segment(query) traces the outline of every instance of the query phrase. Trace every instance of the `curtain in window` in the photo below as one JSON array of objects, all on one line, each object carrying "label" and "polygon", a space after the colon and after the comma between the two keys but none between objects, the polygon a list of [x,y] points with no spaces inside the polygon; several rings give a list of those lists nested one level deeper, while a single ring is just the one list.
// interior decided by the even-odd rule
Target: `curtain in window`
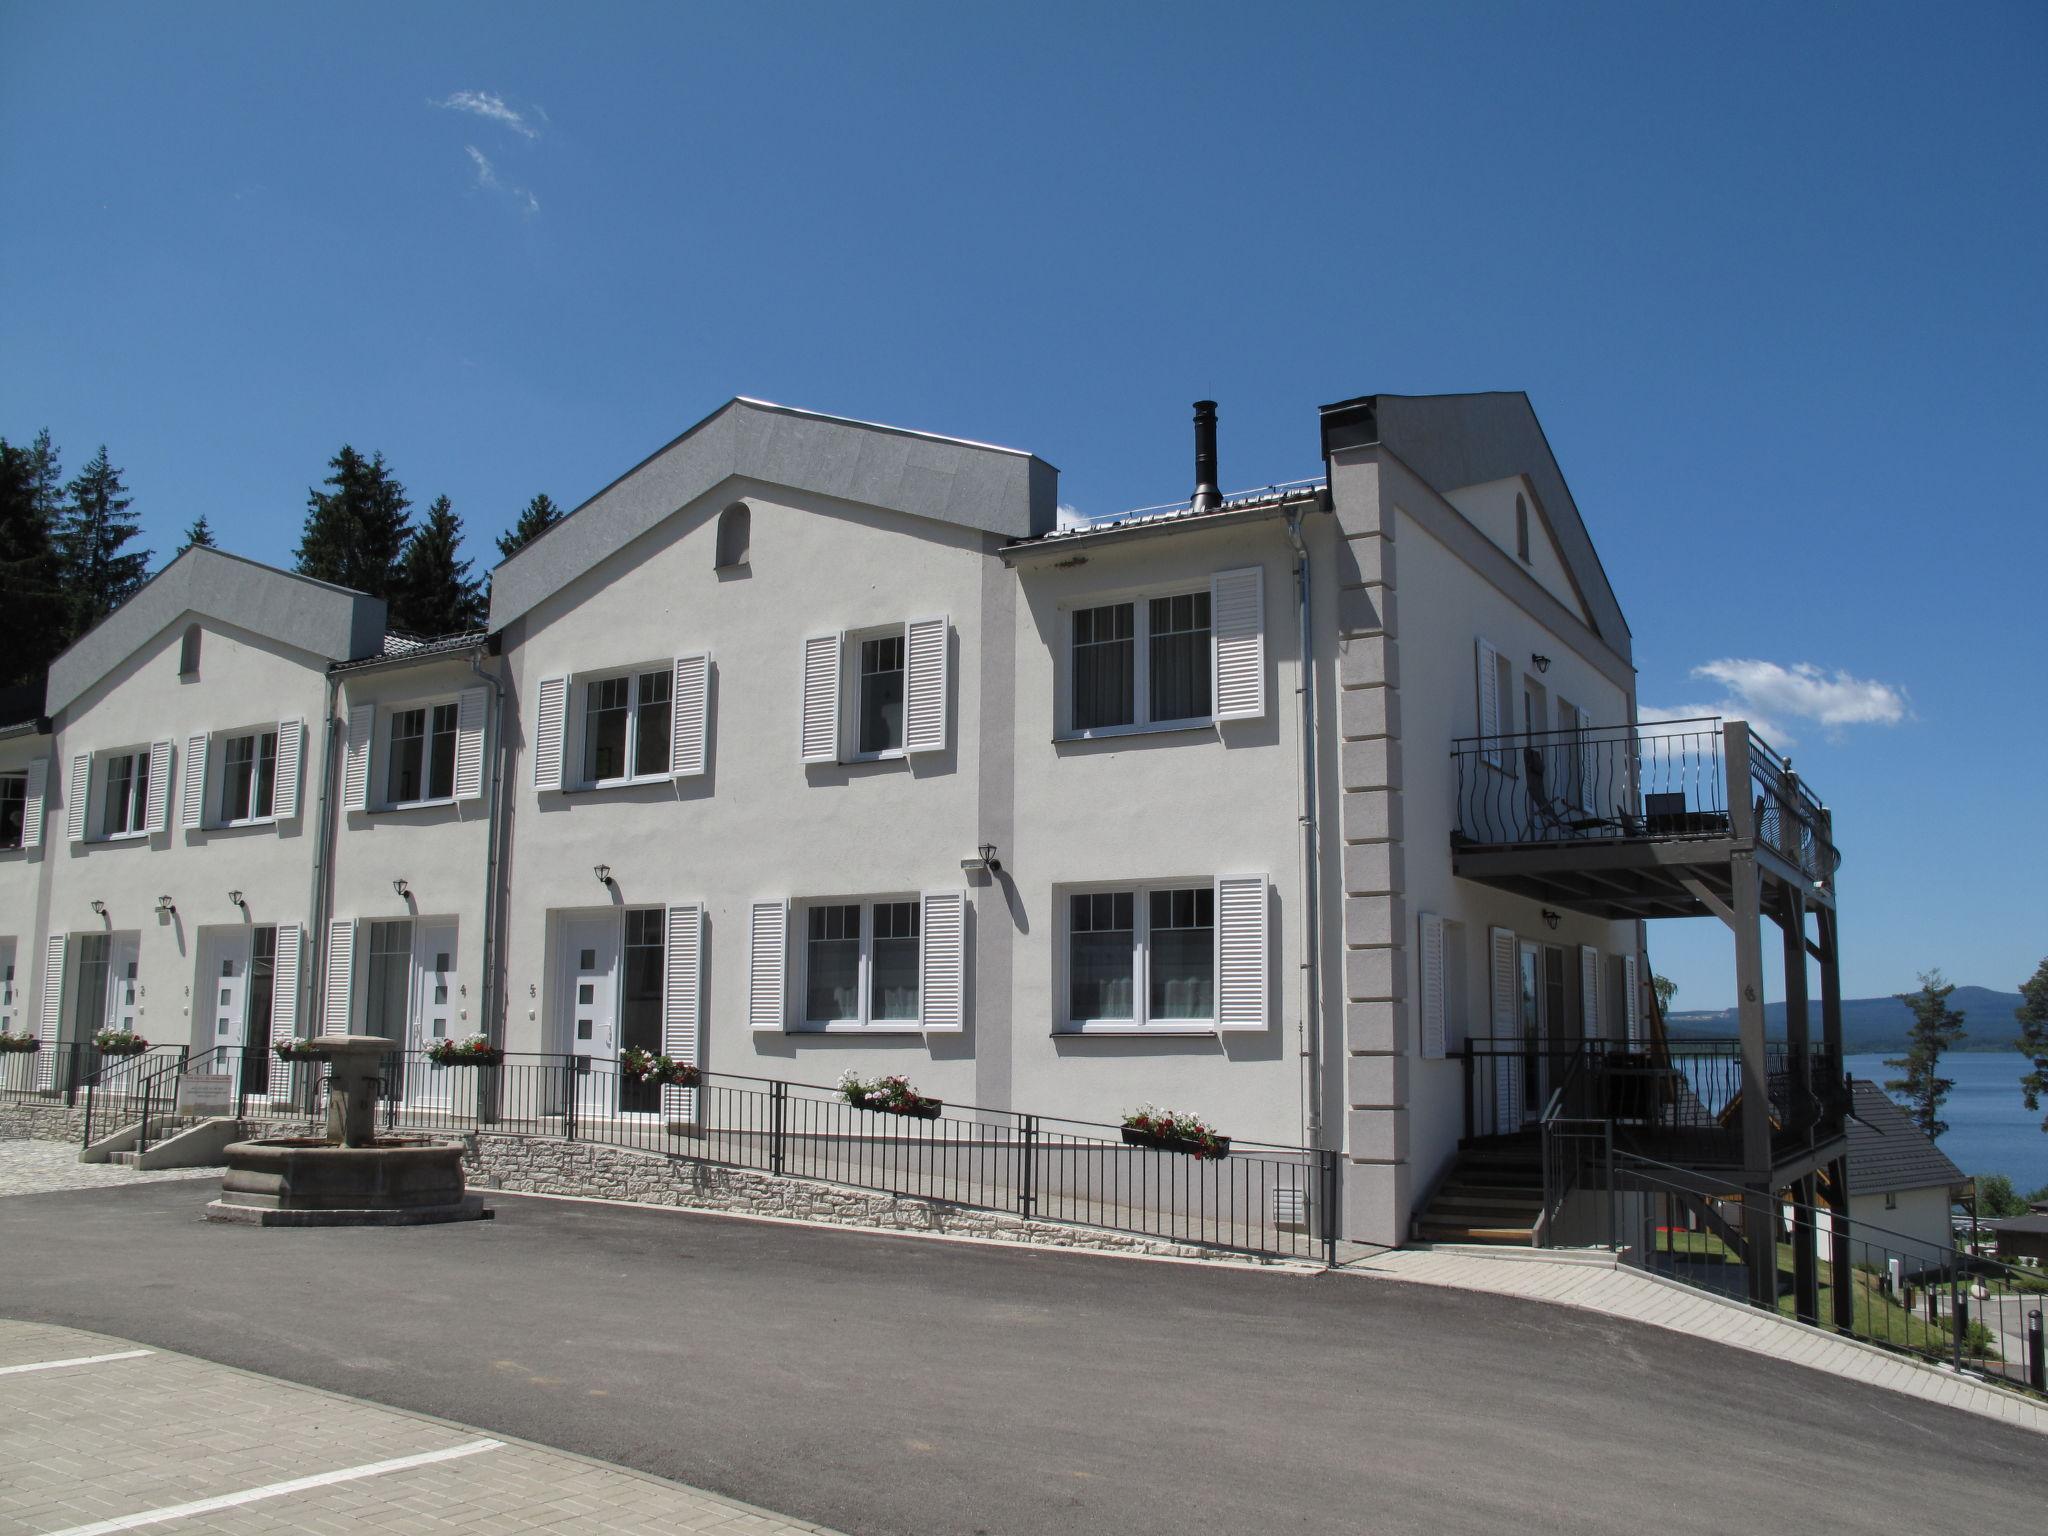
[{"label": "curtain in window", "polygon": [[1134,898],[1131,892],[1105,892],[1073,895],[1070,910],[1070,984],[1069,1017],[1073,1023],[1134,1019]]},{"label": "curtain in window", "polygon": [[1155,599],[1149,601],[1150,693],[1150,717],[1154,722],[1207,718],[1211,713],[1210,593],[1200,592]]},{"label": "curtain in window", "polygon": [[599,680],[590,684],[587,690],[585,730],[585,781],[593,784],[627,777],[626,754],[627,721],[631,680],[626,677]]},{"label": "curtain in window", "polygon": [[903,745],[904,637],[899,634],[866,640],[861,644],[858,750],[863,753],[894,751]]},{"label": "curtain in window", "polygon": [[1078,611],[1073,616],[1073,730],[1088,730],[1134,723],[1134,605],[1128,603]]},{"label": "curtain in window", "polygon": [[819,1023],[857,1019],[858,1015],[861,935],[861,907],[856,904],[811,907],[808,913],[808,952],[806,970],[806,1021]]},{"label": "curtain in window", "polygon": [[1215,966],[1214,891],[1209,887],[1151,892],[1149,905],[1148,954],[1150,977],[1148,1018],[1206,1020],[1215,1018]]}]

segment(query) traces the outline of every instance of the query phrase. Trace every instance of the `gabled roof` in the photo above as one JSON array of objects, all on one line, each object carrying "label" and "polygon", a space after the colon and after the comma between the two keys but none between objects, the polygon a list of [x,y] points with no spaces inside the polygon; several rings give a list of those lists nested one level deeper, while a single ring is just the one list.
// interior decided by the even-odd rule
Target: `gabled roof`
[{"label": "gabled roof", "polygon": [[382,643],[386,613],[384,600],[214,549],[194,546],[183,552],[127,601],[50,663],[46,709],[53,715],[62,711],[156,636],[188,614],[218,620],[334,662],[377,653]]},{"label": "gabled roof", "polygon": [[1967,1176],[1921,1132],[1906,1112],[1872,1080],[1852,1079],[1853,1117],[1848,1126],[1848,1179],[1851,1198],[1862,1195],[1968,1183]]},{"label": "gabled roof", "polygon": [[1534,488],[1569,575],[1599,636],[1624,659],[1631,655],[1629,628],[1562,473],[1526,393],[1519,391],[1420,396],[1367,395],[1321,407],[1325,455],[1344,447],[1382,443],[1440,493],[1524,475]]},{"label": "gabled roof", "polygon": [[1056,520],[1057,472],[1049,463],[1016,450],[785,407],[742,397],[729,402],[577,508],[493,570],[490,626],[500,629],[682,508],[728,480],[739,478],[883,508],[1018,539],[1049,530]]}]

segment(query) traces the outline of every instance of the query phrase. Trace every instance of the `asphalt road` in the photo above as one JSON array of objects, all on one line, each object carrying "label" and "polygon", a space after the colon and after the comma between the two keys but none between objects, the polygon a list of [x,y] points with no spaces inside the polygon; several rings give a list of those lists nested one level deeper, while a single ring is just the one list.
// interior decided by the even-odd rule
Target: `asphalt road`
[{"label": "asphalt road", "polygon": [[2048,1449],[2039,1436],[1727,1348],[1562,1308],[1358,1278],[1129,1262],[1054,1252],[1004,1250],[499,1195],[497,1221],[411,1230],[301,1231],[209,1226],[198,1215],[213,1188],[203,1180],[0,1200],[0,1314],[88,1328],[615,1461],[854,1533],[1417,1532],[1834,1530],[2037,1529],[2048,1493]]}]

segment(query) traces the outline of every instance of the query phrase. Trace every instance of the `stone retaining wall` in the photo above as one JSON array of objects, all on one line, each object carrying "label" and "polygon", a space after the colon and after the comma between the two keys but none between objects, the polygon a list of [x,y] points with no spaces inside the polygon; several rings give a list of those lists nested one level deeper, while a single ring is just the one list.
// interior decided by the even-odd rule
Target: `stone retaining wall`
[{"label": "stone retaining wall", "polygon": [[68,1107],[58,1102],[42,1103],[0,1103],[0,1140],[32,1140],[80,1143],[84,1134],[85,1109],[83,1105]]},{"label": "stone retaining wall", "polygon": [[942,1234],[1079,1249],[1103,1250],[1181,1258],[1213,1259],[1245,1257],[1163,1239],[1023,1218],[1013,1215],[787,1177],[636,1150],[533,1138],[479,1135],[466,1142],[465,1169],[472,1189],[576,1196],[872,1228]]}]

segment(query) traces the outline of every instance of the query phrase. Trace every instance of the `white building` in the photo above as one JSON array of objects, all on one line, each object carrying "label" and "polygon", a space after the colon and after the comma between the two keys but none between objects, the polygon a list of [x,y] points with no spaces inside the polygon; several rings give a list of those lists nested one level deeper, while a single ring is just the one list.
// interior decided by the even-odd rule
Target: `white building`
[{"label": "white building", "polygon": [[[1322,410],[1322,475],[1239,498],[1216,494],[1212,422],[1198,426],[1197,494],[1171,510],[1060,528],[1053,466],[1022,452],[736,399],[628,472],[494,572],[489,633],[421,643],[385,635],[381,602],[200,548],[188,551],[52,666],[43,712],[0,733],[0,934],[8,1028],[38,1031],[47,1049],[0,1065],[55,1080],[70,1045],[125,1024],[163,1045],[236,1048],[251,1089],[272,1087],[266,1043],[293,1030],[369,1031],[413,1044],[481,1031],[510,1051],[590,1059],[590,1115],[651,1111],[610,1069],[625,1046],[662,1047],[715,1073],[828,1085],[845,1069],[901,1073],[948,1102],[1112,1122],[1141,1101],[1188,1109],[1240,1139],[1341,1149],[1344,1235],[1395,1244],[1471,1129],[1464,1038],[1512,1036],[1539,1044],[1491,1093],[1490,1112],[1518,1123],[1545,1091],[1555,1046],[1641,1027],[1639,923],[1452,873],[1463,804],[1452,743],[1476,736],[1516,819],[1621,824],[1586,743],[1636,716],[1628,632],[1575,505],[1524,396],[1364,397]],[[448,1094],[446,1077],[408,1068],[407,1098]]]}]

